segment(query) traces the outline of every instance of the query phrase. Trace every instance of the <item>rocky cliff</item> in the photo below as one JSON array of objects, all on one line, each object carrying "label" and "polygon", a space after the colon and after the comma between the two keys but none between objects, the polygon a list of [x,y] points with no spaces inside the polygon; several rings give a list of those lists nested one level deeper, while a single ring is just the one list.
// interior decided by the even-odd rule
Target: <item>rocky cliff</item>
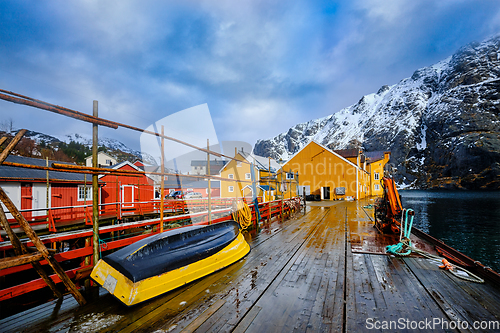
[{"label": "rocky cliff", "polygon": [[473,43],[462,48],[452,56],[432,66],[419,69],[409,78],[404,79],[394,86],[382,86],[377,93],[364,96],[357,103],[327,117],[296,125],[286,132],[267,140],[259,140],[254,147],[254,154],[286,160],[312,139],[334,149],[343,149],[360,143],[366,151],[379,150],[390,150],[392,154],[391,160],[398,168],[397,182],[402,186],[421,188],[500,189],[500,35],[480,43]]}]

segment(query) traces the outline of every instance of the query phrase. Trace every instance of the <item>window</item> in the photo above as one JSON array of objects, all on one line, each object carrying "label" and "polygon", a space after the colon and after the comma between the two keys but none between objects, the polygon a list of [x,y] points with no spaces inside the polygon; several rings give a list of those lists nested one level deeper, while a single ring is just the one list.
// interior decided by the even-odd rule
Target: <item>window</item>
[{"label": "window", "polygon": [[379,180],[380,178],[379,179],[379,174],[380,173],[376,172],[374,174],[374,180]]},{"label": "window", "polygon": [[92,190],[90,186],[79,185],[78,188],[78,201],[91,200],[92,200]]},{"label": "window", "polygon": [[232,186],[228,186],[228,192],[234,192],[234,187]]},{"label": "window", "polygon": [[242,166],[242,162],[241,161],[237,161],[237,167],[241,167]]},{"label": "window", "polygon": [[292,173],[286,173],[286,179],[294,179],[294,174]]},{"label": "window", "polygon": [[207,187],[205,190],[206,194],[210,193],[209,192]]},{"label": "window", "polygon": [[377,191],[381,188],[380,187],[379,184],[375,184],[374,186],[374,190]]},{"label": "window", "polygon": [[112,163],[110,159],[106,159],[106,165],[110,165],[111,167]]},{"label": "window", "polygon": [[230,179],[234,179],[234,175],[232,174],[228,174],[228,178]]},{"label": "window", "polygon": [[251,174],[249,173],[245,173],[245,179],[248,179],[246,180],[251,179]]}]

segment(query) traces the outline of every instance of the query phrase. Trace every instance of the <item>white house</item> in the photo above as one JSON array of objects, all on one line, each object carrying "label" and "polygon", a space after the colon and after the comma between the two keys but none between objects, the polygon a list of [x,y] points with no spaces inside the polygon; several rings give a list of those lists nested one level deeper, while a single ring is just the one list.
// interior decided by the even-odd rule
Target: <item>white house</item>
[{"label": "white house", "polygon": [[[116,159],[103,152],[98,152],[98,159],[97,157],[98,162],[98,166],[109,166],[114,165],[118,162],[117,161]],[[87,167],[92,167],[92,155],[85,158]]]}]

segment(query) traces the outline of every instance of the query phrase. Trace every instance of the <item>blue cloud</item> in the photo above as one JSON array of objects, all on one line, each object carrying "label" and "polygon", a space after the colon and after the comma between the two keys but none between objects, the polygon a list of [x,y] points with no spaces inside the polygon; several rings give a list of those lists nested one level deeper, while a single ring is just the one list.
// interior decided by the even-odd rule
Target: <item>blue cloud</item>
[{"label": "blue cloud", "polygon": [[[220,140],[243,140],[251,142],[273,136],[297,123],[333,113],[357,101],[362,95],[377,91],[382,84],[393,84],[408,76],[420,67],[430,65],[450,55],[461,46],[475,40],[480,40],[500,31],[500,3],[496,1],[420,1],[416,2],[380,0],[279,2],[275,1],[254,1],[206,3],[192,0],[177,4],[153,1],[143,3],[120,1],[25,2],[3,1],[0,13],[0,87],[90,113],[93,98],[99,100],[102,116],[141,126],[145,126],[177,111],[207,102]],[[14,117],[16,126],[44,132],[87,131],[89,126],[0,101],[0,117]],[[103,131],[137,147],[139,139],[127,131]],[[54,119],[71,125],[53,128]]]}]

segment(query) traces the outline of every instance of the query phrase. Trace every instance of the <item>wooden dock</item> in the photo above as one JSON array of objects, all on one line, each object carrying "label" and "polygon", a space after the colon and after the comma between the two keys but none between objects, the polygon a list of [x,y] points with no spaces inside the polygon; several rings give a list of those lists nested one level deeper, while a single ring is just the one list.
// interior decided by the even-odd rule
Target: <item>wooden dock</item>
[{"label": "wooden dock", "polygon": [[[385,255],[384,246],[397,243],[397,237],[379,237],[368,214],[361,208],[370,201],[342,202],[308,205],[306,212],[284,221],[276,220],[262,226],[260,233],[246,235],[252,250],[244,259],[225,269],[146,303],[128,309],[103,290],[84,306],[79,306],[74,299],[68,296],[59,301],[53,301],[0,321],[0,331],[55,332],[63,331],[86,332],[104,331],[123,332],[214,332],[224,331],[245,332],[341,332],[382,331],[383,325],[400,325],[388,331],[472,331],[500,331],[500,288],[492,283],[479,284],[461,280],[442,270],[433,262],[417,256],[402,258]],[[423,240],[412,239],[417,247],[432,251],[432,247]],[[489,326],[485,329],[474,329],[476,323]]]}]

